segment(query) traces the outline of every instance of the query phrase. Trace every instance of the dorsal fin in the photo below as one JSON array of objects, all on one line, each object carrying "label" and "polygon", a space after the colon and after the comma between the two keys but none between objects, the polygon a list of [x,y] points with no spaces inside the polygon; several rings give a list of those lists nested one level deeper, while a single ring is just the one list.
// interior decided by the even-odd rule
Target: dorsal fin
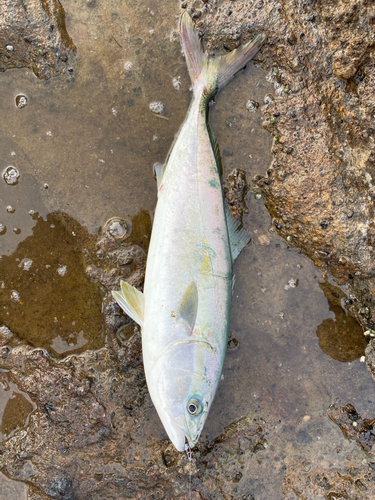
[{"label": "dorsal fin", "polygon": [[112,291],[112,294],[116,301],[125,312],[129,316],[137,323],[143,328],[144,316],[144,295],[134,287],[123,281],[121,281],[121,291]]},{"label": "dorsal fin", "polygon": [[251,237],[247,230],[243,226],[241,221],[236,219],[232,214],[231,210],[226,202],[224,202],[225,213],[230,244],[233,263],[242,250],[249,242]]},{"label": "dorsal fin", "polygon": [[181,318],[186,325],[188,326],[190,331],[193,331],[195,324],[197,314],[198,304],[198,292],[197,287],[194,280],[188,287],[182,299],[178,313],[178,318]]}]

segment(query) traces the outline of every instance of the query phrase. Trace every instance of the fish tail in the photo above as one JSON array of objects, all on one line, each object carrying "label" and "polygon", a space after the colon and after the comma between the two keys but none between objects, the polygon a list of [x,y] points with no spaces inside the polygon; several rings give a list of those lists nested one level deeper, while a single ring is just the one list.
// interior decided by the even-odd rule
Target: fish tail
[{"label": "fish tail", "polygon": [[203,51],[201,41],[194,28],[192,20],[186,11],[182,16],[181,21],[181,39],[190,77],[193,85],[193,91],[197,87],[199,82],[203,83],[206,89],[213,95],[228,83],[228,81],[252,59],[258,51],[266,39],[266,35],[258,35],[252,40],[223,56],[208,58]]}]

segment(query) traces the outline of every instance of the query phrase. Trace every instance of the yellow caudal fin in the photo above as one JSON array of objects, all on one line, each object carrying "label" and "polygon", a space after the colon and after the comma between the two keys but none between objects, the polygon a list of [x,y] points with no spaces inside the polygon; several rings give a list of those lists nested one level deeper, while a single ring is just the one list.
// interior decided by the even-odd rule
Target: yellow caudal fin
[{"label": "yellow caudal fin", "polygon": [[209,58],[204,54],[201,41],[195,30],[192,20],[188,13],[185,11],[181,18],[181,41],[188,68],[189,73],[193,87],[198,78],[205,83],[205,87],[213,93],[226,85],[233,75],[245,67],[248,62],[254,57],[266,39],[265,35],[257,35],[254,39],[243,44],[238,48],[223,56]]},{"label": "yellow caudal fin", "polygon": [[194,28],[191,17],[185,12],[181,18],[181,42],[192,84],[194,85],[196,81],[203,69],[208,64],[208,60],[203,51],[200,39]]}]

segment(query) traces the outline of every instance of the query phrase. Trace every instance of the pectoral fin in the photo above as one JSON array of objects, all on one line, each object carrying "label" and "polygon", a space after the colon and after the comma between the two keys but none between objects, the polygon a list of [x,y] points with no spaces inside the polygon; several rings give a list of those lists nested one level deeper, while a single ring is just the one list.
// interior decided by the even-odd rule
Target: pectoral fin
[{"label": "pectoral fin", "polygon": [[251,237],[247,230],[243,227],[242,222],[238,220],[233,216],[229,207],[225,202],[225,213],[230,244],[233,263],[242,250],[250,241]]},{"label": "pectoral fin", "polygon": [[125,312],[129,316],[137,323],[143,328],[144,316],[144,295],[134,287],[123,281],[121,281],[121,291],[112,291],[112,294],[116,301]]},{"label": "pectoral fin", "polygon": [[198,291],[195,282],[192,282],[187,289],[182,299],[178,313],[179,318],[182,319],[191,332],[193,331],[195,324],[197,314],[198,304]]}]

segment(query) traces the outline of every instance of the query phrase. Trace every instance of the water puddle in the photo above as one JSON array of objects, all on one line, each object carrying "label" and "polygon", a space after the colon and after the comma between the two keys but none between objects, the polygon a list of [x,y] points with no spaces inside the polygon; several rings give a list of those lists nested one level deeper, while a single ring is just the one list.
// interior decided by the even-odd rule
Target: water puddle
[{"label": "water puddle", "polygon": [[96,239],[84,231],[77,223],[69,224],[70,218],[64,214],[54,213],[47,215],[46,220],[39,216],[32,230],[33,234],[19,243],[16,250],[10,255],[4,255],[0,261],[0,274],[2,281],[0,292],[0,322],[5,325],[18,337],[25,340],[34,346],[48,348],[57,356],[69,352],[79,352],[84,348],[97,348],[102,346],[104,341],[101,296],[98,286],[91,282],[85,271],[84,255],[81,250],[82,239],[86,239],[86,247],[95,246]]},{"label": "water puddle", "polygon": [[[47,81],[37,80],[30,70],[7,71],[0,76],[0,113],[7,118],[0,122],[0,171],[12,165],[20,172],[18,183],[10,184],[0,179],[0,222],[7,230],[0,233],[0,324],[6,325],[17,338],[47,349],[57,358],[102,346],[104,341],[100,287],[86,273],[87,254],[97,255],[97,236],[107,220],[116,217],[131,224],[131,241],[147,253],[153,211],[156,203],[156,186],[151,165],[164,160],[186,113],[191,98],[190,83],[176,32],[179,5],[171,0],[162,3],[84,2],[79,9],[73,0],[64,1],[68,31],[78,49],[75,71]],[[252,243],[244,250],[235,265],[236,281],[233,300],[230,343],[221,383],[201,439],[211,442],[230,424],[245,416],[280,419],[267,451],[233,482],[233,495],[253,494],[257,500],[284,499],[281,488],[286,466],[304,462],[332,467],[347,460],[347,453],[361,459],[327,415],[328,406],[338,397],[354,404],[362,417],[373,418],[373,382],[360,358],[366,348],[362,332],[354,318],[342,306],[342,291],[326,279],[306,257],[287,247],[271,229],[270,217],[254,184],[246,198],[249,211],[243,222],[252,235]],[[252,63],[222,91],[211,108],[212,126],[219,142],[225,177],[236,167],[246,171],[248,182],[257,174],[264,175],[271,161],[272,138],[262,127],[261,107],[266,96],[276,91],[266,79],[267,73]],[[167,437],[152,406],[144,410],[145,418],[131,427],[132,445],[122,453],[130,465],[146,461],[152,447]],[[24,426],[32,404],[16,387],[0,389],[1,438]],[[0,475],[0,484],[8,500],[26,498],[25,487]],[[117,335],[125,344],[131,333],[127,325]],[[121,235],[121,223],[105,229]],[[102,481],[104,469],[97,468],[97,480]],[[27,106],[19,106],[21,94],[27,98]],[[104,473],[114,472],[108,465]],[[158,113],[154,103],[161,103]]]}]

